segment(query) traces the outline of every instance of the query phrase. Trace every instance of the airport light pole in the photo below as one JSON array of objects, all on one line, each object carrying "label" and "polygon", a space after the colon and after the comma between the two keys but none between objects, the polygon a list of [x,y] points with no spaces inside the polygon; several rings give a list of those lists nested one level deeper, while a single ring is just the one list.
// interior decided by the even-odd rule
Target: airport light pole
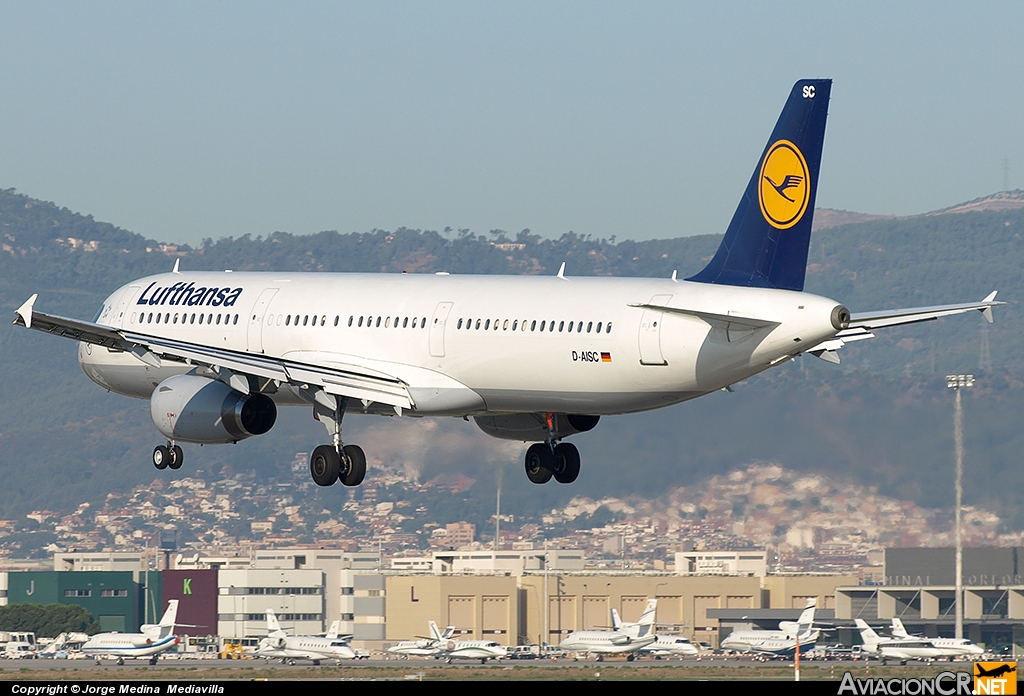
[{"label": "airport light pole", "polygon": [[961,518],[962,506],[963,446],[963,434],[961,388],[974,386],[974,375],[951,375],[946,376],[947,388],[952,388],[955,393],[954,433],[956,462],[955,475],[955,544],[956,548],[955,591],[955,636],[958,640],[963,638],[963,615],[962,522]]}]

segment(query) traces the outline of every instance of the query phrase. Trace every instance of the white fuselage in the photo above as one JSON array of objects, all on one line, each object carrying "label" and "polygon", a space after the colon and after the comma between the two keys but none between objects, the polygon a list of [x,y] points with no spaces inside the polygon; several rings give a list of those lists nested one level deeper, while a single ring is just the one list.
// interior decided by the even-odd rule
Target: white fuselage
[{"label": "white fuselage", "polygon": [[911,637],[903,639],[895,638],[880,641],[874,644],[864,643],[865,652],[879,654],[885,657],[903,660],[912,659],[931,659],[949,655],[938,648],[928,639],[919,639]]},{"label": "white fuselage", "polygon": [[[836,334],[829,316],[837,302],[806,293],[657,279],[570,277],[293,273],[202,273],[154,275],[120,288],[106,299],[96,322],[114,328],[243,353],[263,355],[310,365],[349,366],[395,378],[406,384],[413,403],[408,415],[478,415],[499,413],[556,412],[602,415],[654,409],[714,391],[757,373]],[[177,362],[153,368],[130,354],[82,344],[79,360],[88,376],[107,389],[146,399],[163,379],[191,369]],[[767,320],[777,324],[753,329],[738,323],[713,325],[691,314],[656,311],[633,306],[644,303],[706,313]],[[293,387],[286,385],[270,396],[280,405],[307,405]],[[392,408],[368,401],[362,410],[393,414]]]},{"label": "white fuselage", "polygon": [[427,657],[441,655],[442,649],[437,641],[426,640],[420,641],[402,641],[388,648],[387,652],[395,655],[420,656]]},{"label": "white fuselage", "polygon": [[132,658],[149,657],[170,649],[178,643],[178,638],[173,635],[168,635],[162,638],[149,636],[141,633],[118,633],[114,632],[94,635],[82,646],[82,652],[88,655],[126,657]]},{"label": "white fuselage", "polygon": [[478,659],[482,660],[493,659],[502,659],[507,657],[507,649],[495,641],[479,640],[470,640],[468,641],[447,641],[441,654],[449,660],[458,659]]},{"label": "white fuselage", "polygon": [[269,657],[287,659],[323,660],[328,659],[355,659],[356,655],[350,646],[343,639],[308,636],[291,636],[281,638],[277,643],[265,638],[255,653],[261,657]]},{"label": "white fuselage", "polygon": [[672,636],[656,635],[654,642],[642,648],[639,652],[649,654],[662,656],[683,655],[696,655],[700,653],[695,645],[688,639],[677,636]]},{"label": "white fuselage", "polygon": [[[750,630],[733,632],[720,645],[720,649],[738,652],[749,652],[782,655],[794,654],[796,650],[796,638],[791,634],[781,631],[767,631]],[[801,654],[814,649],[819,632],[815,631],[800,637],[800,650]]]},{"label": "white fuselage", "polygon": [[653,634],[649,634],[643,637],[639,637],[620,631],[577,631],[569,635],[559,644],[559,648],[568,652],[573,652],[599,654],[624,654],[633,653],[653,643],[657,637]]}]

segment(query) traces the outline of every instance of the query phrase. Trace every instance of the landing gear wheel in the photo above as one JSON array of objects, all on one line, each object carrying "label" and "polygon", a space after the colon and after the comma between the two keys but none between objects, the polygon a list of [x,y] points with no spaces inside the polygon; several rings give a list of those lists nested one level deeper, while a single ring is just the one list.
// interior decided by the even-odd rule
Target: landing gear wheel
[{"label": "landing gear wheel", "polygon": [[313,481],[319,486],[329,486],[334,484],[338,479],[340,467],[340,457],[336,448],[330,445],[322,445],[315,448],[310,459],[310,471]]},{"label": "landing gear wheel", "polygon": [[122,666],[125,664],[124,661],[123,657],[119,657],[116,662],[116,663],[118,666]]},{"label": "landing gear wheel", "polygon": [[554,458],[550,446],[545,443],[537,443],[530,446],[526,453],[525,462],[525,468],[527,476],[532,483],[539,484],[547,483],[551,479],[553,472]]},{"label": "landing gear wheel", "polygon": [[554,454],[554,477],[559,483],[566,484],[573,483],[577,478],[580,472],[580,456],[577,447],[570,443],[561,443],[555,447]]},{"label": "landing gear wheel", "polygon": [[167,466],[174,471],[180,469],[183,463],[184,456],[181,447],[175,444],[170,449],[171,456]]},{"label": "landing gear wheel", "polygon": [[346,465],[339,474],[339,479],[346,486],[357,486],[363,481],[366,471],[366,459],[363,451],[358,445],[345,445],[343,448],[343,455]]},{"label": "landing gear wheel", "polygon": [[172,455],[168,447],[161,445],[155,448],[153,452],[152,459],[154,466],[159,470],[166,469],[172,459]]},{"label": "landing gear wheel", "polygon": [[149,661],[149,665],[154,666],[157,664],[158,660],[157,656],[152,656]]}]

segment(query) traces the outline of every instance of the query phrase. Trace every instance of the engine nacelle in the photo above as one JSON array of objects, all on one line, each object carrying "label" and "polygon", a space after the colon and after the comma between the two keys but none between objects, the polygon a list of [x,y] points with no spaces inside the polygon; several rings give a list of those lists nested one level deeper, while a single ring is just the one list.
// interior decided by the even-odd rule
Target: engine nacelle
[{"label": "engine nacelle", "polygon": [[191,374],[169,377],[158,385],[151,396],[151,417],[157,429],[169,439],[194,443],[215,444],[233,442],[268,432],[276,421],[277,409],[272,399],[262,394],[244,394],[219,381]]},{"label": "engine nacelle", "polygon": [[[543,414],[524,413],[498,416],[479,416],[474,418],[479,428],[492,437],[520,441],[547,441],[549,434]],[[599,416],[572,414],[556,414],[553,418],[555,439],[559,439],[577,433],[589,431],[597,425]]]}]

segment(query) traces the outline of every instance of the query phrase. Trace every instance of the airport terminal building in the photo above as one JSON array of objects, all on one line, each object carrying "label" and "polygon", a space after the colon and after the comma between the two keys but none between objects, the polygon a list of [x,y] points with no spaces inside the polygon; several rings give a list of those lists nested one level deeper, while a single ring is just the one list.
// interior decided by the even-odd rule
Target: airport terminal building
[{"label": "airport terminal building", "polygon": [[[453,627],[460,638],[493,640],[506,645],[559,642],[573,631],[607,628],[612,607],[627,621],[637,620],[648,598],[658,598],[658,633],[681,635],[716,647],[731,631],[754,628],[776,629],[780,620],[794,620],[810,598],[817,599],[820,620],[834,622],[839,631],[829,642],[853,645],[861,642],[852,622],[859,617],[880,628],[898,616],[911,632],[932,636],[953,636],[951,549],[889,549],[885,555],[885,585],[859,584],[858,577],[820,574],[769,574],[759,562],[730,565],[728,556],[709,562],[681,564],[682,572],[591,571],[578,551],[439,552],[419,559],[397,559],[387,568],[377,553],[298,548],[254,551],[245,556],[177,555],[168,570],[151,571],[140,554],[103,553],[57,554],[53,571],[0,572],[0,603],[71,603],[86,606],[105,630],[136,631],[141,623],[156,621],[169,599],[179,599],[179,635],[188,636],[189,650],[212,650],[227,639],[254,646],[266,632],[266,612],[273,608],[285,630],[296,635],[322,635],[333,621],[340,621],[340,633],[352,636],[352,646],[373,650],[426,633],[428,620]],[[1017,561],[1024,549],[969,549],[965,556],[965,637],[987,645],[1024,644],[1024,584],[1020,583]]]}]

